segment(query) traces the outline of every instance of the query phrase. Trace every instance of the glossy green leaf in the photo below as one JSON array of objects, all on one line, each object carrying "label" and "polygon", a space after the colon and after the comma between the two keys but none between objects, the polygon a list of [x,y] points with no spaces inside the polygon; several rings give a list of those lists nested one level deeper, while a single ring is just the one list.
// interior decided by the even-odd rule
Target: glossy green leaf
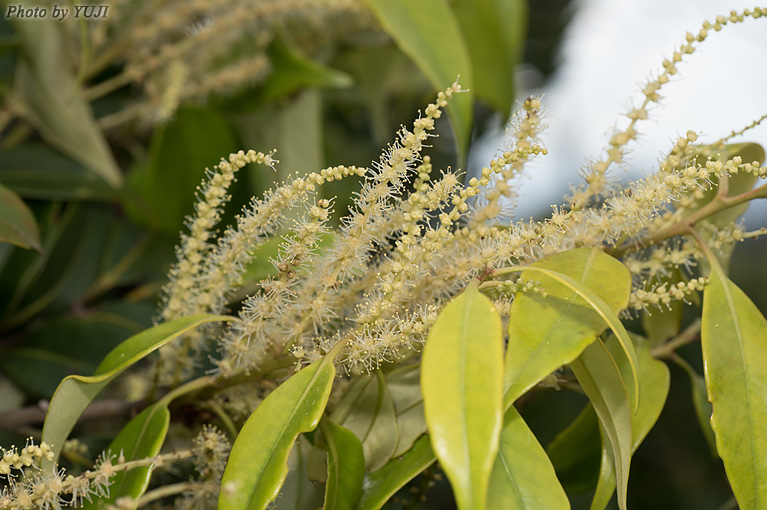
[{"label": "glossy green leaf", "polygon": [[[665,405],[670,385],[670,374],[666,364],[652,357],[650,353],[650,343],[639,337],[633,337],[636,343],[639,362],[640,391],[641,399],[637,410],[632,417],[632,437],[631,450],[633,454],[655,424]],[[615,463],[609,439],[604,437],[606,433],[603,427],[600,434],[602,438],[602,459],[598,484],[592,505],[592,510],[604,509],[610,500],[615,489]],[[624,379],[630,377],[631,373],[630,368],[624,358],[620,358],[621,347],[613,336],[604,343],[618,364],[619,371]]]},{"label": "glossy green leaf", "polygon": [[632,402],[627,392],[617,364],[610,352],[601,340],[597,339],[582,352],[578,359],[569,364],[582,388],[591,401],[608,438],[614,457],[618,491],[618,503],[621,510],[625,510],[627,487],[631,455],[632,427]]},{"label": "glossy green leaf", "polygon": [[485,509],[490,474],[497,451],[502,422],[502,391],[503,353],[501,323],[498,313],[490,300],[478,291],[475,281],[466,290],[451,301],[440,313],[428,336],[422,355],[421,378],[425,414],[433,449],[450,481],[459,509]]},{"label": "glossy green leaf", "polygon": [[24,49],[23,56],[16,68],[14,85],[15,97],[23,103],[24,115],[48,143],[82,165],[113,188],[118,188],[123,180],[120,170],[113,157],[103,134],[97,125],[90,110],[90,106],[85,100],[67,54],[68,46],[65,42],[65,31],[63,25],[50,17],[32,20],[13,19],[16,32]]},{"label": "glossy green leaf", "polygon": [[314,430],[322,417],[332,386],[335,375],[333,355],[329,354],[324,358],[301,370],[279,386],[258,406],[248,419],[234,442],[222,480],[222,489],[218,502],[218,509],[225,510],[264,509],[276,498],[288,471],[287,461],[291,449],[299,434]]},{"label": "glossy green leaf", "polygon": [[447,111],[450,118],[462,158],[466,155],[472,131],[473,103],[472,89],[474,84],[470,57],[462,33],[453,13],[443,0],[424,0],[420,1],[400,0],[365,0],[385,30],[395,41],[401,50],[409,56],[426,76],[437,91],[444,90],[454,82],[459,75],[462,88],[468,90],[452,99]]},{"label": "glossy green leaf", "polygon": [[510,510],[539,509],[561,509],[566,510],[570,508],[569,500],[558,480],[554,468],[546,453],[513,405],[506,413],[501,433],[499,450],[492,471],[488,493],[488,508]]},{"label": "glossy green leaf", "polygon": [[365,383],[352,404],[351,412],[341,423],[358,437],[362,443],[367,469],[372,472],[386,464],[392,457],[397,449],[398,439],[398,429],[394,406],[392,401],[382,373],[378,370],[374,375],[363,377]]},{"label": "glossy green leaf", "polygon": [[704,378],[696,372],[694,368],[681,357],[677,357],[674,361],[683,368],[690,378],[691,386],[691,392],[694,409],[704,437],[709,446],[714,457],[718,457],[715,435],[711,427],[712,406],[708,399],[708,395]]},{"label": "glossy green leaf", "polygon": [[713,267],[709,284],[704,291],[701,337],[706,384],[713,411],[711,422],[716,438],[717,449],[723,461],[731,487],[741,510],[761,509],[767,505],[767,435],[764,428],[767,423],[767,321],[750,299],[724,275],[717,262],[708,258]]},{"label": "glossy green leaf", "polygon": [[269,506],[274,510],[316,510],[322,507],[324,499],[324,486],[311,481],[308,476],[308,457],[315,447],[309,441],[303,433],[298,439],[288,458],[289,471],[282,486],[280,496]]},{"label": "glossy green leaf", "polygon": [[474,76],[474,89],[477,97],[484,100],[505,116],[510,113],[515,96],[514,77],[515,68],[521,56],[527,27],[527,0],[458,0],[450,3],[465,39],[471,59]]},{"label": "glossy green leaf", "polygon": [[328,420],[322,420],[320,424],[325,441],[328,458],[328,469],[324,506],[324,510],[352,510],[356,508],[362,493],[362,487],[365,471],[365,460],[361,443],[355,434],[346,428],[334,424]]},{"label": "glossy green leaf", "polygon": [[[628,305],[631,287],[631,277],[627,268],[617,260],[598,249],[583,248],[547,256],[527,267],[514,268],[515,271],[522,271],[521,278],[540,282],[540,286],[546,291],[546,297],[536,293],[522,293],[516,297],[510,309],[509,332],[504,383],[506,409],[519,397],[557,368],[573,361],[607,325],[616,333],[634,367],[636,367],[636,354],[625,330],[616,315]],[[636,393],[635,377],[628,380],[631,392]]]},{"label": "glossy green leaf", "polygon": [[[105,450],[115,455],[123,455],[126,461],[141,459],[155,456],[159,453],[165,439],[170,421],[170,413],[167,406],[167,402],[161,401],[144,410],[132,419],[118,434]],[[146,491],[151,477],[153,466],[146,466],[115,474],[109,489],[109,496],[105,498],[92,498],[92,501],[85,501],[82,507],[86,510],[94,510],[113,505],[118,498],[127,496],[136,500]]]},{"label": "glossy green leaf", "polygon": [[103,180],[82,165],[41,144],[30,144],[18,146],[6,151],[0,152],[0,181],[23,197],[37,199],[64,200],[111,200],[117,198],[117,193]]},{"label": "glossy green leaf", "polygon": [[163,323],[128,338],[108,354],[97,368],[93,376],[69,376],[61,382],[49,405],[43,430],[42,440],[53,445],[55,456],[53,460],[44,462],[44,467],[51,467],[58,457],[64,442],[82,413],[103,388],[130,366],[158,348],[191,329],[205,323],[229,320],[234,319],[228,316],[208,315],[196,315]]},{"label": "glossy green leaf", "polygon": [[395,369],[386,375],[386,383],[395,409],[398,432],[398,444],[393,456],[399,456],[409,450],[420,436],[426,433],[427,429],[424,413],[423,399],[420,386],[420,365],[411,365]]},{"label": "glossy green leaf", "polygon": [[363,486],[363,493],[357,510],[377,510],[383,507],[385,503],[410,481],[436,461],[436,457],[431,447],[430,440],[428,436],[423,436],[414,443],[412,448],[400,457],[392,460],[382,468],[366,477]]},{"label": "glossy green leaf", "polygon": [[601,442],[598,419],[593,407],[589,403],[570,425],[558,434],[547,447],[546,451],[556,471],[558,478],[568,493],[576,494],[592,490],[596,485],[600,468],[600,462]]},{"label": "glossy green leaf", "polygon": [[40,236],[35,218],[31,211],[15,192],[0,184],[0,243],[7,242],[26,249],[32,248],[41,252]]}]

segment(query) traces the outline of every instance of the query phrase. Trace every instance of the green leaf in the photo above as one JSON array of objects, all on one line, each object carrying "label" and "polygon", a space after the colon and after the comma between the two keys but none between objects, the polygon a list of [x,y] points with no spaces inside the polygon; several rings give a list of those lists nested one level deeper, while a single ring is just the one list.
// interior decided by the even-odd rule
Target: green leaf
[{"label": "green leaf", "polygon": [[0,183],[0,242],[7,242],[26,249],[33,248],[38,251],[42,251],[39,232],[34,215],[18,195]]},{"label": "green leaf", "polygon": [[451,3],[467,45],[471,60],[474,77],[474,90],[477,96],[488,102],[492,107],[506,116],[510,113],[515,96],[514,77],[515,67],[521,57],[527,26],[527,0],[458,0]]},{"label": "green leaf", "polygon": [[59,200],[113,200],[118,194],[102,179],[80,164],[41,144],[30,144],[16,147],[0,153],[0,181],[25,198]]},{"label": "green leaf", "polygon": [[64,25],[49,17],[41,19],[29,20],[13,19],[14,25],[21,42],[23,59],[17,64],[14,87],[15,97],[23,103],[24,115],[48,143],[82,165],[113,188],[121,187],[123,179],[120,170],[113,157],[103,134],[95,122],[89,106],[85,100],[67,55],[68,45],[65,40]]},{"label": "green leaf", "polygon": [[502,399],[503,345],[500,317],[491,301],[478,291],[474,281],[466,290],[451,301],[440,313],[428,336],[422,355],[421,379],[426,421],[429,428],[432,446],[451,483],[459,509],[485,509],[490,474],[497,451],[502,422]]},{"label": "green leaf", "polygon": [[437,91],[444,90],[454,82],[459,74],[461,87],[469,91],[452,99],[447,111],[452,124],[461,158],[465,158],[472,131],[473,95],[470,91],[474,86],[471,63],[469,53],[454,14],[444,0],[413,1],[407,0],[365,0],[385,30],[395,41],[401,50],[412,59]]},{"label": "green leaf", "polygon": [[176,235],[186,216],[194,212],[195,192],[205,175],[206,167],[212,167],[229,154],[236,151],[238,146],[234,132],[226,119],[213,109],[183,108],[177,111],[173,121],[156,129],[151,140],[149,160],[147,164],[134,167],[129,177],[130,186],[138,196],[127,203],[128,210],[136,219],[168,233]]},{"label": "green leaf", "polygon": [[[641,443],[655,424],[664,407],[670,386],[670,374],[666,364],[652,357],[650,353],[650,342],[634,335],[636,343],[639,362],[640,392],[642,396],[637,410],[632,417],[632,434],[631,453],[635,452]],[[613,455],[609,439],[604,437],[607,432],[603,429],[599,432],[602,437],[602,460],[598,485],[592,506],[592,510],[605,508],[615,489],[615,467]],[[624,379],[630,377],[631,373],[630,367],[627,362],[618,355],[621,351],[621,347],[615,338],[611,337],[605,344],[618,364],[619,371]]]},{"label": "green leaf", "polygon": [[585,492],[594,488],[597,482],[600,465],[600,456],[601,444],[598,419],[593,407],[589,403],[570,425],[557,435],[547,447],[546,451],[556,471],[558,478],[567,492],[575,494]]},{"label": "green leaf", "polygon": [[551,462],[545,452],[513,405],[506,413],[500,439],[500,445],[491,476],[488,494],[488,508],[494,509],[517,510],[546,508],[553,509],[570,509],[569,500],[558,480]]},{"label": "green leaf", "polygon": [[325,495],[324,510],[352,510],[356,507],[362,493],[362,487],[365,471],[365,460],[361,443],[354,433],[343,427],[334,424],[328,420],[323,419],[320,424],[325,441],[328,455],[328,476]]},{"label": "green leaf", "polygon": [[299,434],[314,430],[322,417],[332,386],[335,375],[332,351],[326,357],[301,370],[279,386],[260,404],[247,420],[235,441],[221,482],[222,488],[218,502],[218,509],[225,510],[264,509],[276,498],[288,471],[287,461],[291,449]]},{"label": "green leaf", "polygon": [[716,438],[717,449],[722,460],[734,494],[741,510],[760,509],[767,506],[767,437],[764,430],[767,419],[767,325],[767,321],[750,299],[725,276],[713,256],[708,256],[713,268],[709,284],[704,291],[701,338],[706,384],[713,411],[711,422]]},{"label": "green leaf", "polygon": [[[105,450],[115,455],[123,455],[126,461],[153,457],[159,453],[165,439],[170,421],[170,414],[166,401],[160,401],[144,410],[131,420],[119,433]],[[119,473],[115,475],[109,488],[109,496],[105,498],[95,498],[91,501],[85,501],[82,507],[86,510],[95,510],[114,503],[118,498],[128,496],[136,500],[145,492],[149,484],[153,466],[146,466]]]},{"label": "green leaf", "polygon": [[345,88],[352,85],[352,80],[350,76],[340,71],[327,67],[304,56],[283,34],[275,38],[268,49],[268,56],[273,69],[256,95],[259,102],[265,104],[294,93],[301,88],[307,87]]},{"label": "green leaf", "polygon": [[705,380],[702,376],[700,376],[690,364],[679,356],[673,359],[679,365],[683,368],[690,378],[691,386],[691,391],[694,409],[704,437],[709,446],[714,457],[718,457],[716,445],[716,438],[711,427],[712,406],[708,399]]},{"label": "green leaf", "polygon": [[341,423],[358,437],[362,443],[367,469],[371,472],[380,468],[390,460],[397,449],[398,439],[398,430],[394,407],[382,373],[378,370],[374,375],[361,377],[365,382],[351,406],[351,412]]},{"label": "green leaf", "polygon": [[386,383],[395,409],[398,432],[398,444],[393,456],[395,457],[403,454],[410,449],[418,438],[427,432],[427,428],[424,413],[423,399],[420,386],[420,365],[411,365],[395,369],[386,375]]},{"label": "green leaf", "polygon": [[203,323],[232,320],[230,316],[204,315],[196,315],[163,323],[130,337],[110,352],[97,368],[93,376],[69,376],[62,381],[50,402],[43,429],[42,440],[54,446],[55,459],[43,463],[43,468],[50,468],[57,459],[64,442],[82,413],[103,388],[130,366],[147,355],[185,332]]},{"label": "green leaf", "polygon": [[[519,397],[557,368],[574,360],[608,324],[617,335],[634,367],[636,367],[636,354],[629,338],[616,314],[628,305],[631,288],[631,275],[623,264],[596,248],[583,248],[547,256],[527,267],[512,268],[523,273],[519,276],[526,280],[538,280],[546,293],[546,297],[536,293],[522,293],[516,297],[510,309],[509,332],[504,383],[506,409]],[[636,376],[628,381],[631,392],[636,393]]]},{"label": "green leaf", "polygon": [[366,477],[363,486],[363,493],[357,510],[379,510],[393,496],[410,481],[436,461],[436,458],[430,444],[430,440],[428,436],[423,436],[414,443],[412,448],[400,457],[392,460],[382,468]]},{"label": "green leaf", "polygon": [[631,455],[632,425],[632,404],[617,365],[610,352],[601,340],[597,339],[582,352],[578,359],[569,364],[582,388],[590,400],[608,437],[614,457],[618,491],[618,503],[621,510],[626,509],[626,496]]}]

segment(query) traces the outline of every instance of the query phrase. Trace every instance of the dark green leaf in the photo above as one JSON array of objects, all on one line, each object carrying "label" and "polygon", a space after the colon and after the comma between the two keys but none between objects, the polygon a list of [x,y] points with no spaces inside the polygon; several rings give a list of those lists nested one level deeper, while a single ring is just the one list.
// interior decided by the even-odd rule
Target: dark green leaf
[{"label": "dark green leaf", "polygon": [[594,488],[597,482],[600,465],[600,456],[601,444],[598,419],[592,405],[587,405],[574,421],[565,429],[557,435],[553,441],[548,445],[546,451],[554,466],[558,477],[567,492],[575,494],[585,492]]},{"label": "dark green leaf", "polygon": [[39,233],[35,217],[18,195],[0,183],[0,242],[7,242],[26,249],[33,248],[38,251],[42,251]]},{"label": "dark green leaf", "polygon": [[510,113],[515,96],[514,77],[515,68],[521,56],[527,27],[527,0],[457,0],[451,4],[465,39],[471,59],[474,76],[474,87],[477,97],[485,100],[495,109],[505,116]]},{"label": "dark green leaf", "polygon": [[423,436],[415,442],[412,448],[400,457],[392,460],[382,468],[366,477],[363,487],[363,493],[357,510],[379,510],[395,494],[411,480],[437,460],[432,450],[429,437]]},{"label": "dark green leaf", "polygon": [[55,458],[50,461],[44,461],[43,466],[49,469],[57,459],[64,442],[81,414],[102,389],[121,373],[137,361],[187,331],[203,323],[229,320],[233,317],[210,315],[198,315],[178,319],[153,327],[127,339],[109,353],[97,368],[93,376],[69,376],[62,381],[50,402],[43,430],[42,440],[54,446]]},{"label": "dark green leaf", "polygon": [[421,378],[425,415],[433,448],[451,483],[459,509],[485,509],[490,474],[497,451],[502,422],[503,345],[500,317],[491,301],[479,292],[475,281],[466,290],[451,301],[440,313],[428,336],[422,355]]},{"label": "dark green leaf", "polygon": [[[470,91],[474,84],[470,58],[464,39],[454,15],[445,2],[439,0],[423,1],[395,0],[364,0],[373,11],[386,32],[390,34],[402,51],[409,56],[426,76],[437,91],[444,90],[454,82],[459,74],[462,88]],[[452,100],[447,111],[452,123],[461,157],[465,157],[472,132],[473,100],[471,92],[465,92]]]},{"label": "dark green leaf", "polygon": [[547,508],[568,510],[570,506],[568,499],[558,480],[553,467],[547,455],[513,405],[506,413],[500,439],[500,445],[491,476],[488,494],[488,508],[493,509],[516,510]]},{"label": "dark green leaf", "polygon": [[117,193],[103,180],[78,163],[64,156],[44,145],[23,145],[0,153],[0,181],[25,198],[59,200],[111,200],[117,198]]},{"label": "dark green leaf", "polygon": [[184,217],[194,211],[195,192],[205,175],[205,168],[213,166],[238,148],[234,132],[226,120],[213,109],[182,108],[176,114],[173,121],[167,125],[157,128],[152,138],[148,164],[134,168],[128,181],[138,194],[138,198],[128,202],[128,210],[141,221],[163,231],[176,235],[183,224]]},{"label": "dark green leaf", "polygon": [[689,376],[691,384],[691,391],[694,409],[704,437],[709,446],[714,457],[718,457],[715,435],[711,427],[712,406],[709,401],[704,378],[697,373],[694,368],[682,358],[677,356],[674,361],[682,367]]},{"label": "dark green leaf", "polygon": [[365,460],[361,443],[355,434],[343,427],[334,424],[328,420],[320,421],[328,455],[328,473],[325,496],[324,510],[351,510],[355,509],[362,493],[362,487],[365,471]]},{"label": "dark green leaf", "polygon": [[243,426],[232,448],[222,481],[222,487],[217,506],[222,510],[245,510],[264,509],[276,498],[288,471],[287,461],[291,449],[299,433],[313,431],[321,419],[332,387],[335,371],[331,354],[301,370],[279,386],[259,405]]}]

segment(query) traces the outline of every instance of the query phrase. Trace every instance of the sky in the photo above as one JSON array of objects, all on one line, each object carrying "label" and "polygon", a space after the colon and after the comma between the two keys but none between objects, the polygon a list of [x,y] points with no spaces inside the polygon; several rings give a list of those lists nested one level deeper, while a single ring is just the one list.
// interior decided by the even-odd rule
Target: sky
[{"label": "sky", "polygon": [[[518,219],[541,213],[548,205],[560,203],[571,182],[579,182],[578,169],[589,159],[600,155],[614,126],[628,122],[622,115],[631,104],[641,102],[641,85],[660,70],[663,58],[669,58],[683,40],[686,30],[697,34],[704,19],[713,21],[716,15],[755,6],[752,2],[729,0],[575,0],[575,14],[566,32],[559,53],[559,67],[551,80],[538,88],[522,90],[520,96],[544,93],[543,102],[547,112],[548,128],[542,139],[550,154],[529,166],[527,177],[518,182],[521,193],[515,214]],[[720,32],[711,32],[708,38],[678,66],[679,72],[660,92],[665,98],[650,112],[650,118],[637,125],[641,138],[633,144],[626,167],[614,170],[614,175],[623,180],[640,178],[654,170],[661,155],[668,151],[676,138],[690,129],[701,134],[700,143],[711,142],[745,126],[767,112],[767,17],[725,26]],[[503,143],[502,136],[481,140],[480,156],[472,162],[486,165]],[[767,148],[767,125],[767,121],[736,140],[759,142]],[[767,204],[752,204],[746,223],[762,225],[767,213]]]}]

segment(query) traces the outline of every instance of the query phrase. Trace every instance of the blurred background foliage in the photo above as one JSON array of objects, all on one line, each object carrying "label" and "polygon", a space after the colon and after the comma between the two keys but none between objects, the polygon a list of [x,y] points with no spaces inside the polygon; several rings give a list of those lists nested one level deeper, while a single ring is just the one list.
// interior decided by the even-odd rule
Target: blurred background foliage
[{"label": "blurred background foliage", "polygon": [[[464,166],[471,141],[507,117],[515,104],[514,72],[522,63],[543,82],[555,70],[557,46],[574,7],[569,0],[434,0],[418,2],[376,0],[184,1],[111,1],[106,17],[20,20],[0,17],[0,373],[0,445],[23,443],[24,435],[39,435],[40,422],[27,418],[39,401],[48,400],[62,378],[72,373],[89,374],[111,347],[152,324],[159,296],[185,216],[192,212],[195,192],[207,168],[238,149],[277,150],[277,173],[247,168],[238,176],[227,220],[244,204],[290,174],[312,171],[331,165],[366,165],[376,160],[397,129],[460,74],[462,87],[472,90],[451,106],[431,154],[435,168]],[[696,424],[689,376],[673,366],[671,393],[661,419],[636,454],[628,499],[632,508],[718,508],[730,495],[723,469]],[[587,401],[577,393],[549,390],[536,391],[518,407],[544,446],[576,417]],[[585,441],[594,451],[575,466],[558,466],[564,486],[575,490],[574,508],[588,508],[599,467],[599,436]],[[412,501],[411,490],[428,495],[424,508],[451,508],[450,485],[420,478],[407,487],[399,501]],[[85,423],[78,431],[95,454],[126,418],[118,415],[100,423]],[[766,301],[755,263],[733,263],[734,279],[760,305]],[[345,212],[357,183],[342,181],[321,191],[334,199],[337,216]],[[272,269],[267,258],[277,245],[269,242],[249,272],[255,281]],[[687,360],[702,374],[700,358]]]}]

